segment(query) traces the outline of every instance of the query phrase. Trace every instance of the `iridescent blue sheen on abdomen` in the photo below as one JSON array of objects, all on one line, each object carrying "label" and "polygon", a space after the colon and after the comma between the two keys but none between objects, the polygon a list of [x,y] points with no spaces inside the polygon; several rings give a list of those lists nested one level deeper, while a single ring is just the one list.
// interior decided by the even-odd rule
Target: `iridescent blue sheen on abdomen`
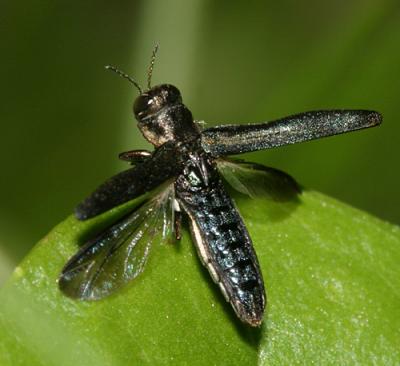
[{"label": "iridescent blue sheen on abdomen", "polygon": [[262,276],[256,255],[253,249],[251,239],[233,202],[226,192],[216,169],[204,153],[193,156],[191,161],[176,181],[176,194],[180,205],[190,217],[192,234],[196,244],[202,262],[207,267],[215,282],[219,284],[225,296],[241,319],[254,325],[260,324],[265,305],[265,294]]}]

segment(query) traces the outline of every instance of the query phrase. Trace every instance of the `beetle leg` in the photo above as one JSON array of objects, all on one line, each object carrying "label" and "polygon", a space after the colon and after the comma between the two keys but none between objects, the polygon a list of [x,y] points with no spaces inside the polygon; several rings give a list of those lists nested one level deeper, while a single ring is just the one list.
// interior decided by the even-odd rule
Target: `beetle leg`
[{"label": "beetle leg", "polygon": [[175,211],[174,228],[176,241],[181,239],[181,235],[182,217],[182,212],[180,211]]},{"label": "beetle leg", "polygon": [[119,154],[119,159],[130,162],[132,165],[136,164],[141,163],[151,157],[152,153],[150,151],[144,150],[133,150],[129,151],[123,152]]}]

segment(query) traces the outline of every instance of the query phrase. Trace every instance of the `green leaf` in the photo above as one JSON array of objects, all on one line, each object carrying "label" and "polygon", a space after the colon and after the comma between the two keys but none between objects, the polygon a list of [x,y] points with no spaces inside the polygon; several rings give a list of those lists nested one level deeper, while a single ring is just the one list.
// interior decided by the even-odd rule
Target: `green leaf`
[{"label": "green leaf", "polygon": [[281,202],[258,198],[254,200],[238,194],[234,197],[254,241],[266,283],[268,302],[264,324],[260,329],[249,328],[239,322],[200,262],[187,232],[178,245],[156,245],[143,273],[130,284],[113,296],[99,302],[82,302],[69,299],[58,290],[57,278],[65,262],[77,249],[78,243],[102,229],[136,203],[131,203],[87,222],[78,222],[72,215],[41,241],[15,271],[10,281],[0,292],[0,365],[7,365],[255,365],[283,365],[306,364],[337,365],[398,364],[400,357],[400,285],[400,229],[318,193],[305,190],[297,199]]}]

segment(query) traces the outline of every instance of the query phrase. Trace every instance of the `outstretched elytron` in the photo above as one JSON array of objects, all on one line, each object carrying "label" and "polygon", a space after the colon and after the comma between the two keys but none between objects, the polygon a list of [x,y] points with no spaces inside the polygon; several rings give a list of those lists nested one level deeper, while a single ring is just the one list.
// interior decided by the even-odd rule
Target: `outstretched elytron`
[{"label": "outstretched elytron", "polygon": [[97,300],[109,295],[142,272],[152,244],[156,240],[167,241],[172,235],[179,239],[182,214],[187,215],[193,240],[200,258],[241,321],[252,326],[259,326],[262,322],[266,301],[262,273],[248,232],[238,211],[226,190],[221,175],[235,188],[250,195],[253,189],[262,189],[263,180],[252,179],[253,173],[277,184],[288,185],[297,191],[297,184],[291,177],[280,171],[260,165],[224,158],[229,155],[271,148],[338,134],[379,125],[382,119],[378,112],[363,110],[325,110],[302,113],[267,123],[239,125],[227,125],[203,129],[193,120],[191,112],[182,102],[181,94],[176,87],[166,84],[151,87],[151,77],[155,56],[155,48],[148,74],[148,90],[143,91],[134,80],[114,67],[109,67],[134,84],[140,93],[134,103],[133,110],[143,136],[155,147],[154,151],[134,150],[120,154],[120,158],[131,162],[133,167],[114,176],[100,186],[76,208],[75,215],[80,220],[89,219],[125,202],[150,192],[150,197],[128,214],[96,237],[83,245],[64,267],[59,279],[60,289],[70,297],[86,300]]}]

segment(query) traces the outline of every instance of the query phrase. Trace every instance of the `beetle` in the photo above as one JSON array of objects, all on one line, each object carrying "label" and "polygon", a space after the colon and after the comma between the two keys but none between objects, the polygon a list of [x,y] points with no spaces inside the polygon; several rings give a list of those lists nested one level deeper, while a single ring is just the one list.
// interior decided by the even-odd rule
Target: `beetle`
[{"label": "beetle", "polygon": [[266,301],[263,279],[258,260],[249,234],[237,208],[227,192],[222,176],[237,190],[251,195],[251,191],[268,188],[252,178],[253,173],[279,185],[285,185],[295,191],[299,191],[295,180],[283,172],[257,164],[228,159],[227,156],[301,142],[379,125],[383,119],[378,112],[365,110],[324,110],[301,113],[270,122],[240,125],[226,125],[202,129],[199,123],[195,122],[190,111],[183,103],[180,91],[174,85],[164,84],[151,87],[151,79],[156,52],[155,47],[148,72],[148,88],[144,92],[136,81],[113,66],[106,67],[130,81],[139,90],[139,95],[134,102],[133,111],[143,136],[155,147],[154,151],[136,150],[121,153],[119,157],[131,163],[133,167],[118,174],[106,181],[76,207],[75,214],[79,220],[87,220],[128,201],[152,191],[152,196],[99,235],[85,243],[63,268],[58,281],[60,289],[70,297],[85,300],[96,300],[108,296],[137,276],[143,271],[152,244],[155,240],[166,241],[172,236],[179,240],[181,236],[181,225],[182,215],[186,215],[190,225],[190,232],[200,258],[241,321],[251,326],[259,326],[262,322]]}]

